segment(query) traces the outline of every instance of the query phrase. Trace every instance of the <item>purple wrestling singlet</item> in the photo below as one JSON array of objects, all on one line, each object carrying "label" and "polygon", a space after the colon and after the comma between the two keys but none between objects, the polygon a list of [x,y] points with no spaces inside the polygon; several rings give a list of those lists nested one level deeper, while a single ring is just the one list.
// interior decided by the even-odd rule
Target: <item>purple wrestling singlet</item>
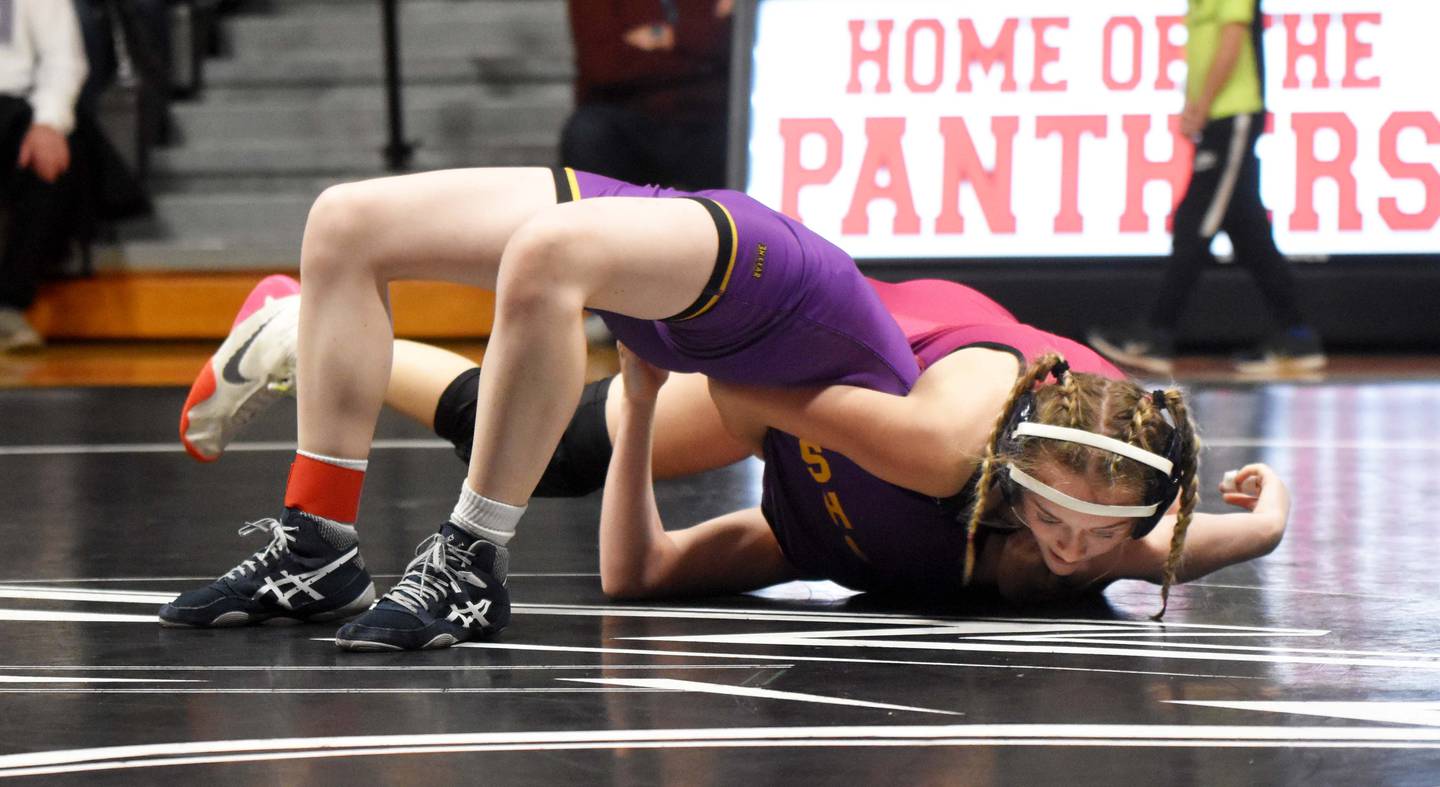
[{"label": "purple wrestling singlet", "polygon": [[560,202],[613,196],[694,199],[710,211],[720,237],[715,271],[706,290],[691,307],[666,320],[644,320],[597,310],[618,339],[651,364],[674,371],[703,373],[717,379],[743,384],[785,386],[848,384],[903,395],[920,373],[907,341],[849,255],[805,227],[742,193],[726,190],[686,192],[652,186],[637,186],[589,173],[557,168],[556,185]]}]

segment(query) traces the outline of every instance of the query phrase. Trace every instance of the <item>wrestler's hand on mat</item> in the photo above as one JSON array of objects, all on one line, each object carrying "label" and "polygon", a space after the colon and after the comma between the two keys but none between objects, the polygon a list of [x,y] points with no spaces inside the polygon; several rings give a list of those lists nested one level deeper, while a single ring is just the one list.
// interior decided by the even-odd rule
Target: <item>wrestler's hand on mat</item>
[{"label": "wrestler's hand on mat", "polygon": [[660,388],[668,377],[669,372],[655,366],[640,358],[620,343],[617,348],[619,352],[621,372],[625,396],[628,401],[640,403],[653,403]]},{"label": "wrestler's hand on mat", "polygon": [[1262,515],[1267,514],[1281,517],[1282,522],[1288,515],[1290,500],[1288,489],[1272,468],[1265,464],[1255,463],[1226,473],[1219,486],[1225,502]]}]

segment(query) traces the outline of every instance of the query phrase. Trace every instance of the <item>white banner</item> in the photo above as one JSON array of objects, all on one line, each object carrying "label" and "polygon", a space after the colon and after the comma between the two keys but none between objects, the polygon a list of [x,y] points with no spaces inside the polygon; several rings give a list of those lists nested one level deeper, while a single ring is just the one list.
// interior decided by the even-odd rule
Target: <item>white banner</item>
[{"label": "white banner", "polygon": [[[1020,0],[1010,3],[959,3],[947,0],[760,0],[756,21],[746,190],[863,258],[1163,255],[1169,250],[1168,218],[1188,179],[1192,148],[1176,131],[1185,76],[1183,0]],[[1433,0],[1266,0],[1266,81],[1271,133],[1261,137],[1262,197],[1272,211],[1277,243],[1287,255],[1440,253],[1440,60],[1433,32],[1440,27],[1440,3]]]}]

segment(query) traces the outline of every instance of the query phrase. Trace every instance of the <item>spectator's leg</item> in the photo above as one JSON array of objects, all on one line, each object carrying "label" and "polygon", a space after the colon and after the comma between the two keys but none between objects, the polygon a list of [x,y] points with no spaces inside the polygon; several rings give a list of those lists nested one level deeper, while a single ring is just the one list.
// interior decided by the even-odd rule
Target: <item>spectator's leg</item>
[{"label": "spectator's leg", "polygon": [[33,244],[28,215],[32,175],[15,167],[21,143],[30,124],[31,112],[25,99],[0,95],[0,163],[0,208],[4,213],[3,247],[0,251],[0,308],[23,310],[32,303],[35,289],[33,255],[27,254],[26,247]]},{"label": "spectator's leg", "polygon": [[671,124],[671,129],[663,138],[665,146],[655,153],[670,177],[666,182],[691,190],[727,188],[727,130],[724,117],[713,123],[688,122]]},{"label": "spectator's leg", "polygon": [[1173,335],[1204,265],[1211,260],[1210,245],[1230,197],[1219,190],[1226,152],[1233,129],[1232,119],[1220,119],[1207,124],[1195,149],[1195,159],[1190,181],[1183,197],[1176,209],[1173,225],[1172,251],[1167,263],[1161,286],[1149,319],[1150,326],[1157,331]]},{"label": "spectator's leg", "polygon": [[643,141],[646,131],[643,118],[636,113],[619,107],[603,104],[587,104],[577,107],[568,120],[562,132],[561,145],[561,163],[565,166],[634,183],[645,183],[653,180],[653,167],[643,150]]},{"label": "spectator's leg", "polygon": [[0,305],[22,310],[26,309],[33,303],[39,280],[47,264],[55,262],[64,251],[66,232],[64,206],[68,175],[53,184],[46,183],[28,171],[21,171],[13,178],[11,220],[6,240],[0,278]]},{"label": "spectator's leg", "polygon": [[1275,245],[1272,225],[1265,207],[1260,198],[1260,163],[1254,152],[1254,144],[1259,135],[1262,117],[1251,116],[1245,156],[1237,176],[1233,199],[1222,225],[1233,243],[1237,262],[1243,264],[1256,280],[1276,328],[1285,329],[1299,327],[1304,322],[1296,301],[1294,279],[1288,264]]}]

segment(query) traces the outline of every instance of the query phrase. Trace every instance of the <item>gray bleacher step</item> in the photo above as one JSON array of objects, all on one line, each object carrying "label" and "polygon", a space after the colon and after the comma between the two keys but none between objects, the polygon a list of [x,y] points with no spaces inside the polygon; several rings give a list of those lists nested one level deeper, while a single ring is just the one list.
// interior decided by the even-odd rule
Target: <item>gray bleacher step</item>
[{"label": "gray bleacher step", "polygon": [[[205,81],[208,88],[255,88],[292,86],[315,87],[355,84],[378,84],[384,79],[384,67],[380,51],[306,53],[305,55],[280,58],[255,55],[213,61],[206,66]],[[419,54],[406,53],[401,65],[401,75],[407,88],[432,84],[474,83],[480,82],[504,84],[540,82],[570,83],[574,75],[573,62],[567,57],[524,55],[510,58],[468,49],[440,54],[429,50]]]},{"label": "gray bleacher step", "polygon": [[[400,3],[401,50],[471,51],[495,55],[547,54],[568,58],[569,50],[564,4],[548,2],[522,3],[475,2],[471,3]],[[334,11],[302,13],[303,7],[270,16],[233,17],[227,24],[227,38],[233,51],[283,56],[308,49],[347,49],[379,52],[381,38],[378,3],[357,2],[353,9],[343,14]]]},{"label": "gray bleacher step", "polygon": [[[190,146],[156,151],[151,160],[152,171],[162,178],[184,175],[211,176],[226,173],[250,174],[315,175],[329,174],[340,175],[372,171],[381,163],[383,143],[379,138],[370,140],[348,139],[305,146],[285,145],[260,146],[235,144],[217,147]],[[556,158],[558,131],[529,134],[523,139],[468,140],[454,146],[440,147],[435,140],[428,140],[416,150],[411,168],[418,170],[454,167],[494,166],[550,166]]]},{"label": "gray bleacher step", "polygon": [[[378,7],[373,0],[254,0],[223,20],[226,57],[206,61],[206,87],[195,100],[173,105],[180,144],[152,152],[151,175],[157,210],[152,218],[122,224],[114,242],[97,245],[95,256],[100,269],[242,269],[294,267],[306,218],[316,196],[333,183],[389,174],[383,153],[387,135]],[[400,4],[407,137],[418,144],[410,170],[473,166],[549,166],[555,162],[559,133],[572,104],[573,59],[564,0],[407,0]]]},{"label": "gray bleacher step", "polygon": [[[196,143],[224,139],[269,140],[281,138],[350,137],[385,135],[387,119],[383,97],[372,92],[329,95],[322,101],[289,100],[209,102],[173,105],[172,116],[184,140]],[[406,101],[406,133],[420,139],[443,139],[466,133],[480,137],[552,130],[561,127],[571,108],[571,92],[568,86],[555,85],[508,95],[486,94],[471,87],[439,90],[434,88],[412,91]]]},{"label": "gray bleacher step", "polygon": [[[206,87],[203,104],[211,105],[302,102],[322,107],[333,104],[371,106],[384,106],[385,90],[382,82],[366,83],[313,85],[299,84],[282,84]],[[452,97],[459,102],[478,103],[490,98],[501,99],[522,96],[537,90],[547,96],[568,95],[573,91],[567,82],[528,84],[489,83],[467,81],[453,84],[405,84],[403,98],[407,108],[432,96]]]},{"label": "gray bleacher step", "polygon": [[[351,10],[363,5],[370,0],[247,0],[237,4],[234,16],[259,15],[273,15],[280,12],[297,15],[322,15],[336,13],[339,8]],[[541,6],[546,5],[558,7],[557,13],[564,16],[565,0],[404,0],[403,5],[407,8],[443,9],[463,4],[481,6],[520,5]],[[379,7],[375,2],[369,2],[370,6]]]},{"label": "gray bleacher step", "polygon": [[92,257],[96,268],[101,271],[240,271],[298,269],[298,247],[274,247],[266,245],[219,240],[207,243],[178,238],[158,240],[121,240],[96,244],[92,249]]},{"label": "gray bleacher step", "polygon": [[250,243],[279,248],[293,247],[298,250],[307,215],[316,195],[305,193],[239,193],[164,195],[156,197],[156,214],[148,220],[125,223],[117,230],[121,240],[153,240],[163,238],[188,241],[192,246],[211,246]]},{"label": "gray bleacher step", "polygon": [[276,173],[152,174],[150,183],[155,193],[177,198],[184,195],[249,194],[290,194],[313,198],[327,187],[336,183],[395,174],[386,170],[379,156],[368,169],[338,174]]},{"label": "gray bleacher step", "polygon": [[[342,11],[354,18],[380,18],[380,3],[373,0],[246,0],[236,5],[230,16],[231,20],[250,17],[273,18],[281,16],[298,20],[317,17],[330,18]],[[566,0],[401,0],[398,5],[402,22],[408,16],[444,15],[448,17],[457,16],[457,9],[467,14],[467,18],[493,16],[494,10],[509,6],[527,6],[530,11],[550,14],[562,25],[567,22]]]}]

